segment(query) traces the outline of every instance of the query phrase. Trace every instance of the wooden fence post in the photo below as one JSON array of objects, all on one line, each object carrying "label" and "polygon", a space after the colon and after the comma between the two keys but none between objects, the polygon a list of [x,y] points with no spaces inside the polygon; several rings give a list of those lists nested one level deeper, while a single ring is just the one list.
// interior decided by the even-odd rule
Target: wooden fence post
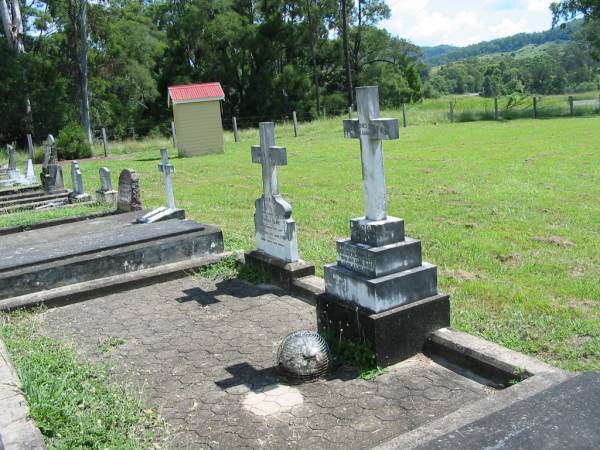
[{"label": "wooden fence post", "polygon": [[34,149],[32,139],[31,133],[30,135],[28,132],[27,136],[28,148],[29,156],[29,160],[30,158],[33,162],[35,156],[34,153]]},{"label": "wooden fence post", "polygon": [[104,157],[106,158],[108,154],[108,144],[107,139],[106,130],[103,126],[102,131],[102,137],[103,143]]},{"label": "wooden fence post", "polygon": [[406,103],[403,103],[402,106],[403,125],[404,129],[405,128],[408,126],[408,122],[407,107]]},{"label": "wooden fence post", "polygon": [[569,111],[571,116],[575,115],[574,114],[574,98],[573,96],[569,96],[568,98],[569,106]]},{"label": "wooden fence post", "polygon": [[298,130],[297,115],[295,110],[292,112],[293,120],[294,135],[296,138],[298,134]]},{"label": "wooden fence post", "polygon": [[178,148],[177,147],[176,127],[176,125],[174,121],[171,121],[171,125],[172,139],[174,149]]},{"label": "wooden fence post", "polygon": [[495,120],[498,121],[500,117],[499,114],[499,103],[497,95],[495,98],[494,96],[494,102],[495,116]]},{"label": "wooden fence post", "polygon": [[353,110],[352,112],[352,107],[350,107],[352,106],[348,107],[348,117],[351,121],[352,120],[352,116]]},{"label": "wooden fence post", "polygon": [[454,112],[454,106],[453,102],[451,102],[449,103],[450,109],[450,119],[451,123],[454,123],[455,119]]},{"label": "wooden fence post", "polygon": [[234,140],[236,143],[239,142],[238,130],[237,123],[237,118],[234,116],[233,115],[232,122],[234,136]]},{"label": "wooden fence post", "polygon": [[537,119],[538,115],[538,100],[537,96],[534,96],[533,99],[533,113],[534,119]]}]

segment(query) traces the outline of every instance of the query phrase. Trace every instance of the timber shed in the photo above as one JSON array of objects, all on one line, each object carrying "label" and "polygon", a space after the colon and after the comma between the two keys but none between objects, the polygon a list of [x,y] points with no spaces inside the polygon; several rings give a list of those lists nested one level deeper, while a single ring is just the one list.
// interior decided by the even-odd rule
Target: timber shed
[{"label": "timber shed", "polygon": [[176,144],[180,155],[189,156],[223,152],[223,133],[220,101],[224,100],[224,92],[219,82],[174,86],[168,87],[168,105],[173,107],[173,113],[175,125]]}]

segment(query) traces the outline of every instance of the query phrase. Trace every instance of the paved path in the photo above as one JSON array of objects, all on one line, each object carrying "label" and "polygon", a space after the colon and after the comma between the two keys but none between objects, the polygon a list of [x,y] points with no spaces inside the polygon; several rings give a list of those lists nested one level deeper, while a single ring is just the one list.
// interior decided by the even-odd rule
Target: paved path
[{"label": "paved path", "polygon": [[[390,368],[373,382],[356,379],[353,369],[341,368],[328,380],[293,387],[281,386],[274,367],[278,345],[289,332],[303,328],[316,329],[314,308],[272,287],[256,286],[236,279],[214,284],[210,281],[189,277],[50,310],[46,313],[45,330],[49,335],[72,341],[84,359],[111,365],[116,378],[142,387],[151,404],[157,405],[170,426],[175,448],[365,448],[434,420],[491,393],[487,388],[457,375],[423,357],[417,357]],[[123,344],[104,352],[101,345],[108,337],[124,339]]]}]

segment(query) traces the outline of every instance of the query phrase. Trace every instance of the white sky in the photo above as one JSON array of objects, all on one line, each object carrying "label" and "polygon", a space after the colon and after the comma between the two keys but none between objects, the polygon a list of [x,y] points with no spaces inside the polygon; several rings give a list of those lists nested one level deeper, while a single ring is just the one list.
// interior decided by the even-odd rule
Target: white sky
[{"label": "white sky", "polygon": [[553,0],[385,0],[391,10],[391,18],[380,25],[394,35],[408,39],[418,45],[434,45],[445,44],[463,46],[483,41],[511,35],[521,32],[542,31],[551,28],[551,15],[549,7]]}]

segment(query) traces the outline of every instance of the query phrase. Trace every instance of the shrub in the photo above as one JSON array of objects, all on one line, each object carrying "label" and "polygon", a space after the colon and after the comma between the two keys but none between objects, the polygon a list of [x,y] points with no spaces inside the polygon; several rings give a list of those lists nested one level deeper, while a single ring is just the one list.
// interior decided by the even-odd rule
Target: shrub
[{"label": "shrub", "polygon": [[88,142],[83,129],[80,125],[73,123],[67,125],[62,129],[60,131],[56,140],[56,144],[58,156],[59,159],[74,159],[87,158],[91,157],[92,153],[91,145]]},{"label": "shrub", "polygon": [[575,89],[576,94],[577,93],[584,93],[594,91],[598,89],[598,85],[593,82],[589,81],[587,82],[583,82],[577,85]]},{"label": "shrub", "polygon": [[40,146],[34,150],[34,158],[33,162],[36,164],[41,164],[43,161],[44,156],[45,152],[45,146]]}]

